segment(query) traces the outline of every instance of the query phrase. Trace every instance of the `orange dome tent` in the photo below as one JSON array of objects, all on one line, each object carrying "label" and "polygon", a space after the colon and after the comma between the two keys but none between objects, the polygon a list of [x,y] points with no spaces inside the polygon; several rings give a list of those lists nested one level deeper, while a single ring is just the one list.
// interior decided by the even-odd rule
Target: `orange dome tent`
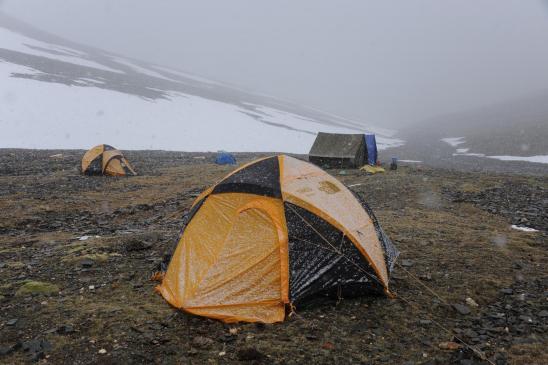
[{"label": "orange dome tent", "polygon": [[171,305],[194,314],[219,319],[226,322],[242,321],[271,323],[285,320],[285,305],[298,303],[316,294],[358,295],[373,291],[388,292],[389,275],[397,255],[397,251],[381,229],[371,210],[339,181],[314,165],[285,155],[280,155],[255,161],[238,169],[204,192],[196,199],[189,213],[185,216],[183,230],[160,284],[156,289]]},{"label": "orange dome tent", "polygon": [[137,175],[127,160],[123,155],[122,152],[109,145],[103,144],[94,147],[85,153],[82,159],[82,173],[88,175],[99,175],[120,176]]}]

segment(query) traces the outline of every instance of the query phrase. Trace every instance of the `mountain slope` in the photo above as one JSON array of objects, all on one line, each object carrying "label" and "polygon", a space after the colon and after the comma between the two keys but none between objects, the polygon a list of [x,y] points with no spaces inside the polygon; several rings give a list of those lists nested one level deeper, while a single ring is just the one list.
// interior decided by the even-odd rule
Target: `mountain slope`
[{"label": "mountain slope", "polygon": [[377,133],[381,148],[401,144],[399,140],[391,138],[392,131],[364,126],[354,121],[265,96],[253,94],[233,87],[168,68],[131,59],[93,48],[80,45],[39,31],[17,20],[0,13],[0,129],[0,147],[53,148],[84,148],[100,143],[109,143],[124,149],[161,149],[195,151],[224,149],[234,151],[276,151],[307,153],[318,131],[352,133],[369,131]]},{"label": "mountain slope", "polygon": [[401,131],[402,137],[420,143],[436,142],[443,138],[463,137],[457,147],[463,152],[466,148],[468,153],[491,155],[531,156],[540,155],[548,155],[548,94],[548,90],[521,98],[480,108],[442,116],[428,120]]}]

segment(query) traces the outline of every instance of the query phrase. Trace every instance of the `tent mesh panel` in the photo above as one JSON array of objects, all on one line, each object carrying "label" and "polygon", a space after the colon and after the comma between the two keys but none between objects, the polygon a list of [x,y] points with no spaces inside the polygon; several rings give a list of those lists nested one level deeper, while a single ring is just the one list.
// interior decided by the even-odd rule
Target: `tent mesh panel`
[{"label": "tent mesh panel", "polygon": [[399,252],[395,246],[386,234],[380,225],[373,211],[360,193],[351,190],[354,195],[359,202],[366,211],[371,219],[373,223],[379,240],[382,246],[385,257],[386,266],[388,270],[389,275],[392,273],[394,266],[398,256],[399,256]]},{"label": "tent mesh panel", "polygon": [[340,231],[324,220],[304,208],[285,202],[285,211],[289,243],[289,282],[290,300],[294,303],[299,303],[318,295],[339,295],[348,297],[373,292],[382,292],[383,288],[370,265],[353,243]]},{"label": "tent mesh panel", "polygon": [[281,197],[280,182],[280,170],[278,157],[274,156],[257,162],[229,176],[215,186],[212,194],[239,192],[279,198]]}]

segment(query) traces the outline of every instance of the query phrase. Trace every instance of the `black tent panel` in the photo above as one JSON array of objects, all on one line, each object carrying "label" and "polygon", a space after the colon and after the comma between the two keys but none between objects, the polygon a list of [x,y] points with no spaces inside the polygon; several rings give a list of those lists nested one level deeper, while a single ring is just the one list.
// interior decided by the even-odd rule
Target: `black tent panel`
[{"label": "black tent panel", "polygon": [[89,175],[100,175],[102,174],[103,154],[104,153],[100,153],[96,158],[91,161],[87,168],[84,172],[84,174]]},{"label": "black tent panel", "polygon": [[296,304],[319,294],[330,295],[354,296],[372,292],[383,292],[383,286],[374,273],[373,269],[365,258],[350,240],[343,233],[321,218],[303,208],[286,202],[285,211],[288,232],[289,248],[289,284],[290,300]]},{"label": "black tent panel", "polygon": [[274,156],[257,162],[229,176],[218,184],[217,183],[211,194],[238,192],[281,198],[280,179],[280,170],[278,157]]},{"label": "black tent panel", "polygon": [[353,194],[360,203],[371,219],[378,237],[380,243],[383,249],[384,254],[385,258],[385,262],[389,276],[393,270],[396,260],[399,255],[399,252],[395,246],[386,234],[380,225],[377,218],[372,209],[367,203],[361,194],[356,192],[352,191]]}]

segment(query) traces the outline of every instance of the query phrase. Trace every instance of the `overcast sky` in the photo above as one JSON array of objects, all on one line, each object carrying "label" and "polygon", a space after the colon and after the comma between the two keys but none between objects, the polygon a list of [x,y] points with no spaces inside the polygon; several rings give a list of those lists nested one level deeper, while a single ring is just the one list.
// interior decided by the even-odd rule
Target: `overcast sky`
[{"label": "overcast sky", "polygon": [[501,101],[548,89],[548,5],[542,0],[426,0],[375,1],[355,0],[284,0],[268,1],[246,0],[191,1],[177,0],[0,0],[4,11],[37,27],[72,40],[136,58],[174,67],[200,75],[379,125],[399,125],[437,115]]}]

